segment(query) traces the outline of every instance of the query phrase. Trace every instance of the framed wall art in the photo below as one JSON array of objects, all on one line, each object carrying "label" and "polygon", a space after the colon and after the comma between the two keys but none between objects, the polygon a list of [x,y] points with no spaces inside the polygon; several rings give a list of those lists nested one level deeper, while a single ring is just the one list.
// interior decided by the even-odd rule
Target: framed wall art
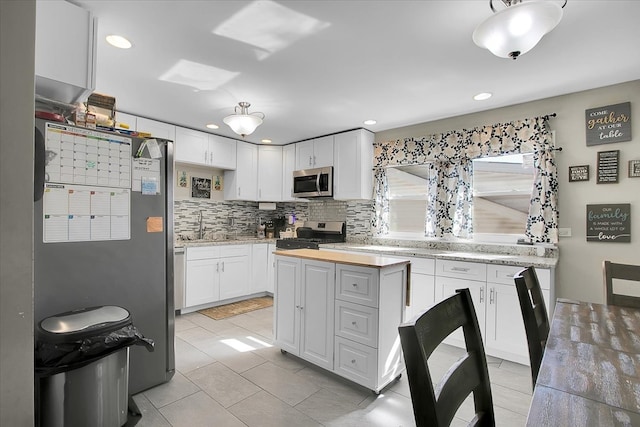
[{"label": "framed wall art", "polygon": [[578,166],[569,166],[569,182],[584,181],[589,181],[589,165],[580,165]]},{"label": "framed wall art", "polygon": [[628,164],[628,176],[631,177],[640,177],[640,160],[630,160]]},{"label": "framed wall art", "polygon": [[597,163],[597,184],[618,183],[619,150],[611,150],[609,151],[604,151],[598,152]]},{"label": "framed wall art", "polygon": [[191,188],[191,197],[196,198],[202,198],[207,199],[211,198],[211,188],[212,182],[211,178],[192,177]]},{"label": "framed wall art", "polygon": [[586,146],[629,141],[632,139],[631,132],[631,102],[624,103],[606,106],[585,110],[586,138]]},{"label": "framed wall art", "polygon": [[630,204],[594,204],[586,206],[586,238],[587,242],[600,242],[629,243],[631,240],[631,225]]}]

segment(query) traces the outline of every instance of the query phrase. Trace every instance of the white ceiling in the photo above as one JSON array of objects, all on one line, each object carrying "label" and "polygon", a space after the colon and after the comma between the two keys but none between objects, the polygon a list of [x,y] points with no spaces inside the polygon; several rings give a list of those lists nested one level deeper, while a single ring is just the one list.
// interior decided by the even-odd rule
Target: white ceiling
[{"label": "white ceiling", "polygon": [[[317,21],[312,25],[296,14],[294,22],[312,34],[297,36],[277,24],[289,46],[277,46],[278,39],[263,37],[264,26],[277,20],[276,16],[268,17],[266,11],[249,27],[260,29],[258,36],[247,43],[213,33],[218,29],[237,30],[251,19],[241,15],[251,1],[117,1],[75,0],[98,16],[97,91],[116,97],[118,110],[201,130],[211,121],[221,127],[213,133],[240,138],[221,122],[239,101],[251,102],[250,112],[259,111],[266,115],[264,124],[245,140],[257,143],[267,137],[278,145],[364,126],[374,132],[639,79],[640,1],[588,0],[568,0],[561,23],[532,50],[515,61],[494,56],[473,43],[471,36],[475,27],[492,13],[487,0],[403,1],[277,1],[283,15],[297,13]],[[160,80],[181,60],[223,70],[204,74],[225,77],[226,83],[197,90],[192,86]],[[134,43],[130,50],[115,49],[104,41],[107,34],[123,34]],[[472,96],[484,90],[495,94],[489,101],[473,101]],[[365,119],[377,119],[377,125],[363,125]]]}]

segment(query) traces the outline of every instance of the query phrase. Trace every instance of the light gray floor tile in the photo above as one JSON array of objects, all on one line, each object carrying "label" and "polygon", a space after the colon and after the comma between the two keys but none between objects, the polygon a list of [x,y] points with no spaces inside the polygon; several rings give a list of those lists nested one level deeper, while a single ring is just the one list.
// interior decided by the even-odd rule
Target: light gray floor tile
[{"label": "light gray floor tile", "polygon": [[532,393],[531,377],[530,372],[523,375],[514,373],[514,372],[491,365],[489,368],[489,376],[492,384],[496,384],[531,395]]},{"label": "light gray floor tile", "polygon": [[326,389],[321,389],[294,407],[299,411],[306,414],[311,418],[323,424],[326,424],[334,420],[342,418],[352,412],[359,410],[357,404],[352,403],[333,392]]},{"label": "light gray floor tile", "polygon": [[494,409],[496,421],[496,427],[511,427],[524,426],[526,423],[526,415],[519,414],[500,407],[498,406],[494,406]]},{"label": "light gray floor tile", "polygon": [[176,337],[175,342],[175,360],[176,370],[184,374],[188,372],[215,362],[214,358],[198,349],[192,345]]},{"label": "light gray floor tile", "polygon": [[188,378],[195,384],[224,407],[226,408],[262,390],[254,384],[220,363],[215,363],[193,371],[188,374]]},{"label": "light gray floor tile", "polygon": [[143,393],[139,393],[139,394],[132,396],[142,416],[137,422],[136,427],[172,427],[169,423],[154,406]]},{"label": "light gray floor tile", "polygon": [[173,427],[210,427],[214,426],[235,427],[245,427],[247,426],[243,423],[204,392],[202,391],[159,409],[163,416],[170,422]]},{"label": "light gray floor tile", "polygon": [[391,391],[381,393],[381,394],[359,405],[359,409],[343,416],[324,423],[326,427],[359,427],[363,426],[372,427],[400,427],[415,426],[412,407],[411,400]]},{"label": "light gray floor tile", "polygon": [[170,404],[192,394],[197,393],[200,389],[183,375],[178,372],[177,371],[173,378],[168,382],[143,392],[144,396],[157,408],[161,408],[166,405]]},{"label": "light gray floor tile", "polygon": [[243,373],[243,376],[268,392],[292,406],[297,404],[319,390],[318,386],[290,371],[277,366],[270,362],[266,362]]},{"label": "light gray floor tile", "polygon": [[268,393],[263,390],[229,408],[228,410],[250,427],[320,427],[320,424],[301,412]]},{"label": "light gray floor tile", "polygon": [[261,364],[266,362],[266,359],[258,355],[253,352],[244,352],[228,357],[219,357],[219,362],[223,364],[232,370],[238,373],[244,372]]},{"label": "light gray floor tile", "polygon": [[498,406],[525,416],[527,416],[532,397],[530,394],[523,393],[512,389],[504,387],[498,384],[491,384],[492,395],[494,406]]},{"label": "light gray floor tile", "polygon": [[217,334],[206,329],[200,326],[195,326],[197,327],[186,329],[181,331],[177,331],[175,335],[179,338],[188,343],[195,344],[203,340],[213,338],[217,336]]},{"label": "light gray floor tile", "polygon": [[276,347],[265,348],[256,350],[255,353],[276,365],[280,367],[294,372],[302,369],[310,365],[301,359],[286,353],[282,353],[280,349]]},{"label": "light gray floor tile", "polygon": [[196,312],[191,314],[190,321],[207,330],[217,334],[236,326],[234,324],[229,322],[228,319],[216,320],[209,317]]},{"label": "light gray floor tile", "polygon": [[175,317],[175,331],[178,332],[193,328],[197,326],[198,325],[190,321],[187,317],[178,315],[176,316]]},{"label": "light gray floor tile", "polygon": [[313,366],[308,366],[296,372],[296,375],[301,377],[318,386],[329,391],[338,398],[346,402],[354,405],[358,405],[368,397],[372,395],[373,392],[343,378],[341,378],[336,375],[330,374],[320,368]]}]

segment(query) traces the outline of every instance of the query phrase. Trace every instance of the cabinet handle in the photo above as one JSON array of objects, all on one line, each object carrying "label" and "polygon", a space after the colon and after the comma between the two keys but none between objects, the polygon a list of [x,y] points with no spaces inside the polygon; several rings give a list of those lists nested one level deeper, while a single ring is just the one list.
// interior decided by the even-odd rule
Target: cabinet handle
[{"label": "cabinet handle", "polygon": [[241,187],[238,187],[238,196],[242,195],[241,194]]},{"label": "cabinet handle", "polygon": [[480,303],[483,303],[484,299],[484,288],[480,288]]},{"label": "cabinet handle", "polygon": [[208,150],[205,150],[204,155],[205,160],[205,164],[210,162],[208,160],[209,157]]},{"label": "cabinet handle", "polygon": [[258,194],[259,198],[261,198],[261,189],[259,189]]},{"label": "cabinet handle", "polygon": [[469,271],[470,270],[469,268],[457,267],[453,267],[452,266],[451,271],[458,272],[465,272],[465,273]]},{"label": "cabinet handle", "polygon": [[309,156],[309,165],[310,167],[313,163],[312,162],[312,156]]},{"label": "cabinet handle", "polygon": [[224,272],[224,262],[222,262],[222,272]]},{"label": "cabinet handle", "polygon": [[494,288],[491,288],[490,293],[490,304],[493,304],[494,302]]},{"label": "cabinet handle", "polygon": [[313,159],[313,165],[317,164],[316,163],[316,157],[314,154]]},{"label": "cabinet handle", "polygon": [[210,154],[210,163],[213,164],[214,155],[213,150]]},{"label": "cabinet handle", "polygon": [[356,321],[352,321],[352,325],[355,326],[357,325],[357,322]]},{"label": "cabinet handle", "polygon": [[219,262],[217,262],[216,265],[216,272],[219,272]]},{"label": "cabinet handle", "polygon": [[355,364],[356,362],[355,358],[354,360],[353,358],[351,361],[352,364]]},{"label": "cabinet handle", "polygon": [[357,288],[357,283],[352,283],[352,287]]}]

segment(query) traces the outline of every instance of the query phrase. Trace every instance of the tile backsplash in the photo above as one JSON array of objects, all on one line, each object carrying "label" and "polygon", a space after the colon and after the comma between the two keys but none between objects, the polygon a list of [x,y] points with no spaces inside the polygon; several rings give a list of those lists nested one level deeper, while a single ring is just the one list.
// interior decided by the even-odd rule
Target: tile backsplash
[{"label": "tile backsplash", "polygon": [[[203,214],[203,224],[207,233],[215,233],[235,231],[239,234],[250,235],[256,233],[256,225],[259,217],[263,221],[294,214],[298,221],[347,221],[347,238],[357,237],[365,238],[370,236],[370,223],[373,201],[345,201],[327,200],[304,202],[292,202],[276,203],[276,210],[259,210],[257,202],[203,200],[192,199],[174,201],[174,230],[176,235],[182,234],[192,235],[198,232],[199,226],[199,213]],[[235,226],[230,226],[229,221],[233,217]]]}]

